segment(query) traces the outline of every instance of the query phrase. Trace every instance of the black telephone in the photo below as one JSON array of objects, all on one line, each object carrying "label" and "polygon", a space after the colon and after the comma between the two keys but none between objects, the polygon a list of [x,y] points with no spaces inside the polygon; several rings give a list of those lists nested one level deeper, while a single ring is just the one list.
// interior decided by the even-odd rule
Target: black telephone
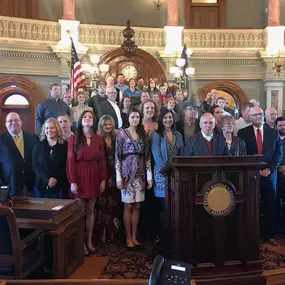
[{"label": "black telephone", "polygon": [[154,260],[153,265],[152,271],[150,276],[148,285],[168,285],[175,284],[179,285],[182,284],[189,285],[190,283],[191,277],[191,273],[192,265],[190,264],[182,263],[169,260],[165,260],[161,255],[157,255]]}]

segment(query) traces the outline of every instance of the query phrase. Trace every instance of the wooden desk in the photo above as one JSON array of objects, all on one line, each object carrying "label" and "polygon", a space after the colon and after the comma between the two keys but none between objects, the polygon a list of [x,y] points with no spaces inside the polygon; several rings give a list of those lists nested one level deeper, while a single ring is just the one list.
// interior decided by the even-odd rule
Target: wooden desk
[{"label": "wooden desk", "polygon": [[[29,198],[18,197],[14,197],[13,200],[14,206],[12,207],[15,213],[17,219],[18,227],[28,229],[43,228],[48,231],[52,238],[52,253],[53,269],[52,267],[53,278],[68,278],[84,261],[84,254],[83,219],[84,215],[78,205],[76,200],[62,199]],[[52,208],[60,205],[64,207],[60,209],[56,210]]]}]

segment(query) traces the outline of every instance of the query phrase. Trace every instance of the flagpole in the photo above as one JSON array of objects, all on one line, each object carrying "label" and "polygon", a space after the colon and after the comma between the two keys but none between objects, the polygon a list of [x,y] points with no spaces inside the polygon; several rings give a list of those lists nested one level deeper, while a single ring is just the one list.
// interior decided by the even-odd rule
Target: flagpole
[{"label": "flagpole", "polygon": [[[72,73],[72,39],[71,35],[70,30],[66,30],[66,32],[70,39],[70,45],[69,62],[69,72],[70,82],[69,86],[70,85],[69,89],[71,90],[69,90],[71,97],[72,95],[72,99],[74,99],[74,89],[72,85],[71,87],[71,82],[73,85],[73,81],[71,80],[72,76],[71,71]],[[71,95],[71,91],[72,89],[72,93]]]}]

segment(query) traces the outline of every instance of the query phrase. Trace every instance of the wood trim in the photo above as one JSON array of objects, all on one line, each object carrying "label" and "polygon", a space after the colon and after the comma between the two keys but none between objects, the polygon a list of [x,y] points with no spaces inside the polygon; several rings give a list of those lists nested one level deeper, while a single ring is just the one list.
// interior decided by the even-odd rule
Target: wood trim
[{"label": "wood trim", "polygon": [[[10,280],[6,281],[6,284],[11,284],[15,285],[28,284],[43,285],[47,284],[52,285],[68,284],[75,285],[147,285],[149,280],[145,279],[125,279],[121,280],[117,279],[96,279],[90,280],[82,279],[84,280],[79,279],[75,280],[71,279],[66,280],[62,279],[52,279],[48,280]],[[196,282],[192,279],[190,285],[196,285]]]},{"label": "wood trim", "polygon": [[[21,91],[21,94],[23,94],[31,105],[36,106],[42,101],[46,98],[44,94],[38,86],[30,80],[24,77],[20,76],[8,75],[10,76],[1,76],[0,79],[0,106],[3,105],[3,101],[7,96],[8,93],[9,95],[14,91]],[[18,86],[15,88],[10,86],[13,85]]]},{"label": "wood trim", "polygon": [[241,105],[249,101],[243,89],[234,83],[229,81],[216,81],[208,84],[207,84],[198,91],[198,95],[201,102],[205,100],[207,93],[208,93],[213,89],[222,90],[232,95],[238,104],[239,111],[241,111]]}]

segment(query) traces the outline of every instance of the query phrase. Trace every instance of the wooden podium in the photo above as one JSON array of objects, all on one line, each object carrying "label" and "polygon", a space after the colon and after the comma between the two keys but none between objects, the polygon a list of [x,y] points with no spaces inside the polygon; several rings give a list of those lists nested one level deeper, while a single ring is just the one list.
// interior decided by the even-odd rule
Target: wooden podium
[{"label": "wooden podium", "polygon": [[265,284],[262,274],[261,263],[259,259],[259,170],[266,166],[262,161],[262,156],[209,156],[207,157],[176,157],[173,164],[174,168],[170,180],[170,186],[166,198],[166,214],[175,260],[190,263],[194,266],[193,271],[194,278],[198,284]]}]

